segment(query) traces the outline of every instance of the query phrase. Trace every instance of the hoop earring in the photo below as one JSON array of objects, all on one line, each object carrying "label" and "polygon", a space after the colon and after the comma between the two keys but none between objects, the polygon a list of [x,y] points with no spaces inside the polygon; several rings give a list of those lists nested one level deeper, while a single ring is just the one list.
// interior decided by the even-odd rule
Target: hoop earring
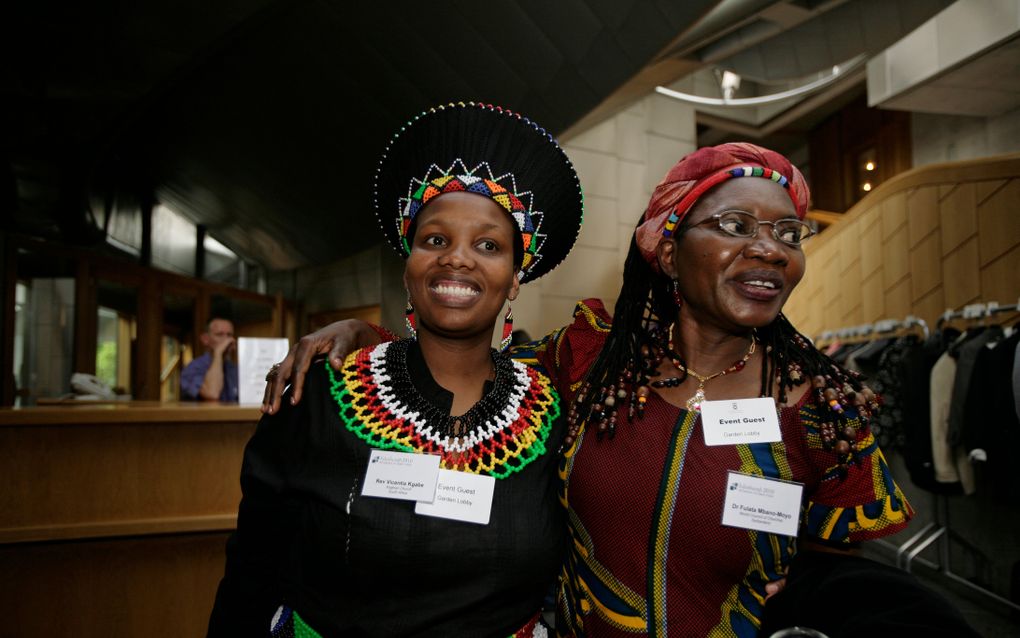
[{"label": "hoop earring", "polygon": [[412,339],[417,339],[416,320],[413,304],[409,293],[408,291],[407,305],[405,311],[405,325]]},{"label": "hoop earring", "polygon": [[512,307],[508,304],[507,311],[504,318],[504,322],[502,334],[502,338],[500,344],[500,352],[505,352],[510,345],[512,339],[513,325]]}]

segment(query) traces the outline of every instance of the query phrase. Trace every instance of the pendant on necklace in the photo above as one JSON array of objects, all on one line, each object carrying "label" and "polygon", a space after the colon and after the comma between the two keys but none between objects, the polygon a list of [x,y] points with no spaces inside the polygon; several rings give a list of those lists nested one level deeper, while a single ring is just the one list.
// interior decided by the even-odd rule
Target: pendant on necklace
[{"label": "pendant on necklace", "polygon": [[705,401],[706,397],[704,391],[704,386],[702,383],[697,389],[694,395],[686,401],[686,406],[688,410],[692,410],[696,412],[700,412],[702,403]]}]

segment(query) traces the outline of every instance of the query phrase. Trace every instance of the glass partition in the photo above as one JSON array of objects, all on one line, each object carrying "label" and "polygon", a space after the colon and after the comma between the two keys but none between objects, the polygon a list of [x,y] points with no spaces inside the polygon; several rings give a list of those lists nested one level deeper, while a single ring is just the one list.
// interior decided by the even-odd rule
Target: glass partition
[{"label": "glass partition", "polygon": [[73,360],[75,305],[74,261],[20,249],[17,255],[17,283],[15,293],[14,374],[16,386],[15,395],[18,405],[33,405],[42,400],[57,400],[69,394]]}]

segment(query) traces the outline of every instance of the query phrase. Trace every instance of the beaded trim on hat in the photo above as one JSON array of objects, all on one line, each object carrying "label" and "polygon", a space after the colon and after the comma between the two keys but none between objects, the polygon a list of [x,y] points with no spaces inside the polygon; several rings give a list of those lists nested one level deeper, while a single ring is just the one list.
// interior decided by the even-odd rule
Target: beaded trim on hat
[{"label": "beaded trim on hat", "polygon": [[494,389],[460,419],[471,415],[466,431],[456,435],[445,431],[443,422],[452,418],[446,415],[436,416],[436,409],[415,391],[406,368],[407,339],[364,348],[348,356],[339,373],[326,364],[331,386],[330,392],[339,410],[340,419],[347,430],[374,448],[440,455],[442,468],[492,476],[503,480],[548,452],[546,444],[554,421],[560,415],[559,397],[550,380],[534,369],[499,353],[494,353],[496,380]]},{"label": "beaded trim on hat", "polygon": [[521,269],[525,271],[540,260],[539,247],[545,236],[539,232],[543,213],[534,209],[533,196],[530,191],[518,192],[515,177],[511,172],[496,177],[487,162],[483,162],[469,169],[459,157],[445,170],[432,163],[423,178],[411,178],[407,197],[399,198],[400,214],[397,223],[404,251],[410,253],[407,234],[416,215],[433,197],[450,192],[471,192],[490,198],[508,212],[522,234],[524,253]]},{"label": "beaded trim on hat", "polygon": [[[735,177],[757,177],[771,180],[789,191],[790,185],[789,179],[771,168],[752,166],[742,166],[722,171],[708,186],[712,186],[727,179]],[[686,211],[681,212],[678,207],[669,214],[662,232],[664,237],[671,237],[682,216]]]}]

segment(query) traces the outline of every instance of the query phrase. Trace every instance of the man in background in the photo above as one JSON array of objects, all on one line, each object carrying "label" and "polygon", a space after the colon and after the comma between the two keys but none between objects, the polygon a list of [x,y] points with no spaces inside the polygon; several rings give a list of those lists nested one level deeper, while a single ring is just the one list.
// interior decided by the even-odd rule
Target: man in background
[{"label": "man in background", "polygon": [[181,395],[183,399],[235,402],[238,400],[238,367],[232,357],[236,351],[236,343],[233,324],[230,320],[219,317],[213,317],[206,323],[206,330],[200,338],[207,351],[184,368],[181,377]]}]

